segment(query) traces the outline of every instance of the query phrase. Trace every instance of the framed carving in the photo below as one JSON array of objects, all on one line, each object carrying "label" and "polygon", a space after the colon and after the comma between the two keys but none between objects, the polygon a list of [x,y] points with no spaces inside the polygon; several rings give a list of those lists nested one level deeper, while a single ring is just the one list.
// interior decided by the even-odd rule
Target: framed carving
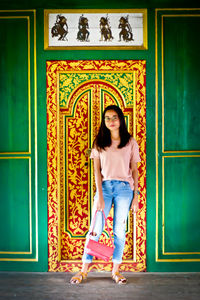
[{"label": "framed carving", "polygon": [[130,50],[136,49],[139,50],[143,50],[147,49],[147,9],[116,9],[112,10],[44,10],[44,50],[69,50],[73,49],[77,50],[81,49],[90,50],[90,49],[119,50],[123,49]]}]

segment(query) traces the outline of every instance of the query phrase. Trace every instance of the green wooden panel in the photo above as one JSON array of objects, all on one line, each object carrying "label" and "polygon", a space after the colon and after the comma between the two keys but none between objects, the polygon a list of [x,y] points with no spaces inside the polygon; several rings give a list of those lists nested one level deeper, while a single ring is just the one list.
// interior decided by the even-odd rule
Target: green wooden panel
[{"label": "green wooden panel", "polygon": [[31,228],[30,219],[32,212],[31,201],[29,191],[30,185],[29,179],[30,175],[29,164],[29,159],[11,159],[0,159],[0,171],[1,169],[0,178],[0,226],[1,230],[0,249],[0,255],[2,258],[1,251],[12,252],[26,252],[30,251],[30,238]]},{"label": "green wooden panel", "polygon": [[200,61],[199,55],[200,51],[200,41],[198,37],[198,33],[200,30],[200,15],[198,16],[190,16],[186,17],[182,16],[164,17],[163,31],[164,69],[164,144],[165,150],[200,150],[200,140],[199,136],[200,128],[200,118],[199,83]]},{"label": "green wooden panel", "polygon": [[[200,200],[199,193],[200,165],[200,157],[168,157],[164,159],[164,202],[164,230],[165,252],[178,252],[183,254],[185,252],[199,252],[200,257],[200,231],[199,204]],[[182,257],[178,253],[177,257]]]},{"label": "green wooden panel", "polygon": [[[36,58],[36,25],[35,12],[32,10],[4,11],[0,10],[0,31],[1,35],[0,54],[0,93],[1,99],[0,122],[0,229],[1,233],[0,246],[0,271],[6,271],[10,270],[17,271],[42,271],[47,270],[47,212],[46,201],[40,201],[40,213],[42,216],[38,222],[38,190],[37,153],[37,126],[36,115],[37,107],[36,80],[37,71]],[[45,198],[44,182],[40,192]],[[41,168],[44,168],[45,158],[40,164]],[[25,152],[24,154],[17,152]]]},{"label": "green wooden panel", "polygon": [[29,137],[29,119],[28,115],[29,111],[28,102],[29,99],[28,84],[30,80],[28,72],[28,45],[28,26],[28,22],[27,18],[20,18],[10,17],[4,18],[0,16],[0,34],[1,38],[0,49],[0,95],[1,99],[0,120],[0,152],[27,152],[29,149],[29,145],[28,141]]},{"label": "green wooden panel", "polygon": [[[198,70],[200,66],[198,59],[198,55],[200,51],[200,44],[196,36],[197,31],[200,27],[200,15],[199,11],[179,10],[158,10],[157,15],[156,65],[157,69],[156,85],[157,99],[157,135],[156,160],[157,158],[156,173],[156,204],[155,227],[155,256],[154,261],[149,261],[149,266],[148,270],[155,271],[198,271],[200,266],[200,232],[199,228],[200,224],[199,218],[200,202],[198,187],[200,175],[200,157],[199,153],[200,147],[199,135],[200,129],[200,120],[199,113],[200,107],[198,97],[199,74]],[[150,228],[150,224],[147,224],[147,228]],[[151,216],[148,212],[147,218]]]}]

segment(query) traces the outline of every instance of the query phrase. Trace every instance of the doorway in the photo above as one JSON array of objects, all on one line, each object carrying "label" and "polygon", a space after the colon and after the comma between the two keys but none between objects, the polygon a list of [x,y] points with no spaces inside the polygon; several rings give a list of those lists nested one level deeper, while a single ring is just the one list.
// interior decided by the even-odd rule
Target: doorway
[{"label": "doorway", "polygon": [[[47,102],[48,172],[48,224],[49,258],[49,271],[66,271],[75,272],[80,268],[86,235],[90,226],[93,201],[95,190],[94,176],[92,163],[89,157],[91,147],[100,125],[102,112],[106,106],[113,104],[120,106],[124,114],[129,132],[136,138],[140,148],[141,163],[139,165],[139,187],[141,192],[139,210],[137,217],[130,214],[128,219],[126,231],[126,242],[121,269],[125,271],[144,271],[146,267],[146,91],[146,69],[145,61],[47,61]],[[91,264],[91,269],[110,271],[112,267],[112,263],[94,260],[95,264]],[[108,240],[108,235],[105,229],[101,238],[105,244]],[[112,233],[112,209],[108,219],[109,226]]]}]

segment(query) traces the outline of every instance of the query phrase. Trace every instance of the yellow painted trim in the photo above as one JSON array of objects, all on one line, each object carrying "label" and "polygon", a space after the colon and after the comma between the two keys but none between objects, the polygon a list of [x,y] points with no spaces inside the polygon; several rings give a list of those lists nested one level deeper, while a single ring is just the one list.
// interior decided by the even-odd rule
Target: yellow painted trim
[{"label": "yellow painted trim", "polygon": [[177,151],[179,150],[175,150],[173,151],[165,151],[161,152],[164,154],[168,154],[183,153],[200,153],[200,150],[183,150]]},{"label": "yellow painted trim", "polygon": [[[146,50],[148,49],[147,24],[147,9],[68,9],[70,10],[64,9],[45,9],[44,12],[44,50]],[[110,13],[142,13],[143,15],[143,46],[110,46],[104,47],[106,46],[49,46],[49,20],[48,16],[52,13],[71,13],[69,14],[78,13],[105,13],[103,14]]]},{"label": "yellow painted trim", "polygon": [[172,17],[170,18],[175,17],[199,17],[200,15],[200,14],[184,14],[178,15],[172,14],[174,15],[162,15],[162,18],[167,17],[167,18],[170,17],[168,18]]},{"label": "yellow painted trim", "polygon": [[31,91],[30,68],[30,62],[31,64],[30,59],[30,17],[28,17],[28,112],[29,128],[29,151],[31,154]]},{"label": "yellow painted trim", "polygon": [[30,253],[32,254],[33,249],[32,248],[33,235],[32,234],[32,184],[31,186],[32,181],[31,177],[32,173],[31,168],[31,158],[29,158],[29,219],[30,235]]},{"label": "yellow painted trim", "polygon": [[34,8],[33,12],[34,16],[34,97],[35,119],[35,210],[36,238],[36,256],[35,261],[38,261],[38,253],[39,252],[38,245],[38,145],[37,126],[37,55],[36,48],[37,50],[36,43],[36,11]]},{"label": "yellow painted trim", "polygon": [[147,11],[147,9],[45,9],[44,12],[45,15],[47,15],[51,13],[71,13],[69,14],[78,13],[88,13],[86,14],[93,13],[141,13],[145,14]]},{"label": "yellow painted trim", "polygon": [[136,242],[137,238],[136,223],[136,213],[134,213],[133,216],[133,262],[137,262],[136,259],[136,249],[137,245]]},{"label": "yellow painted trim", "polygon": [[[75,72],[71,71],[57,71],[60,73],[77,73],[75,74],[80,73],[90,73],[88,74],[93,73],[97,74],[101,73],[99,74],[106,73],[123,73],[121,74],[128,73],[132,73],[137,71],[133,70],[127,70],[129,71],[125,70],[123,72],[123,69],[114,71],[115,70],[99,70],[101,71],[97,70],[98,71],[94,70],[89,71],[87,70],[82,69],[84,70],[73,71]],[[90,81],[99,80],[97,79],[91,79]],[[101,79],[102,81],[107,82],[107,81]],[[120,60],[119,61],[120,63]]]},{"label": "yellow painted trim", "polygon": [[31,153],[29,152],[0,152],[0,155],[31,155]]},{"label": "yellow painted trim", "polygon": [[60,213],[61,212],[60,205],[61,207],[60,198],[60,133],[60,116],[59,93],[59,73],[57,73],[57,108],[56,106],[57,114],[57,133],[56,131],[57,139],[57,169],[58,167],[57,176],[58,174],[57,179],[58,185],[57,183],[58,191],[58,195],[57,193],[58,199],[58,214],[57,219],[58,217],[58,261],[61,261],[61,229],[60,218],[61,220]]},{"label": "yellow painted trim", "polygon": [[31,159],[31,157],[23,156],[3,156],[5,157],[0,157],[0,159]]},{"label": "yellow painted trim", "polygon": [[162,15],[161,22],[161,62],[162,70],[161,68],[162,80],[162,152],[164,152],[164,49],[163,45],[164,41],[163,30],[163,17]]},{"label": "yellow painted trim", "polygon": [[[89,101],[88,106],[88,133],[87,131],[88,137],[88,143],[89,147],[91,147],[92,133],[92,117],[93,101]],[[94,198],[91,198],[91,168],[91,161],[89,156],[87,157],[88,169],[88,199],[92,200]],[[88,201],[88,212],[91,212],[91,201]],[[89,224],[91,224],[91,220],[90,215],[89,213],[88,218]],[[93,99],[93,88],[91,91],[91,96],[90,100]]]},{"label": "yellow painted trim", "polygon": [[[77,263],[82,264],[82,261],[80,260],[61,260],[61,263],[69,263],[67,264],[73,263]],[[100,260],[93,259],[92,264],[97,264],[104,263],[105,265],[105,261],[98,259]],[[136,263],[137,263],[137,261],[128,259],[129,260],[123,260],[122,264],[131,263],[129,264]],[[112,264],[112,261],[107,262],[111,264]]]},{"label": "yellow painted trim", "polygon": [[196,11],[200,10],[200,8],[156,8],[155,10],[156,12],[161,11]]},{"label": "yellow painted trim", "polygon": [[30,16],[0,16],[0,19],[27,19],[28,21],[29,17]]},{"label": "yellow painted trim", "polygon": [[143,44],[144,42],[143,48],[145,48],[140,50],[147,50],[148,48],[148,22],[147,9],[145,9],[143,13]]},{"label": "yellow painted trim", "polygon": [[133,72],[133,87],[132,85],[133,93],[133,136],[136,140],[136,126],[137,128],[136,120],[137,122],[136,117],[136,102],[137,96],[136,92],[137,94],[136,83],[136,72]]},{"label": "yellow painted trim", "polygon": [[8,13],[13,12],[35,12],[35,9],[28,9],[24,10],[0,10],[0,12],[10,12]]},{"label": "yellow painted trim", "polygon": [[44,49],[48,49],[49,34],[48,29],[49,31],[49,20],[48,15],[51,11],[48,12],[47,10],[44,10]]},{"label": "yellow painted trim", "polygon": [[[68,147],[66,147],[66,143],[63,143],[63,148],[64,146],[63,153],[63,163],[66,168],[64,166],[63,171],[64,169],[65,182],[68,182],[68,166],[67,159],[64,158],[68,158]],[[66,115],[63,114],[63,137],[65,142],[66,140],[66,128],[68,128],[68,118],[65,118]],[[66,219],[66,184],[64,184],[64,222]],[[61,261],[61,244],[59,246],[60,255],[59,257]],[[71,239],[71,236],[67,230],[63,231],[70,236]],[[61,243],[61,238],[60,237],[59,243]],[[66,156],[65,154],[66,152]],[[66,169],[66,173],[65,171]]]},{"label": "yellow painted trim", "polygon": [[200,259],[157,259],[156,262],[199,262],[200,260]]},{"label": "yellow painted trim", "polygon": [[158,195],[159,197],[158,192],[158,58],[157,41],[158,37],[157,18],[157,9],[155,12],[155,99],[155,132],[155,147],[156,153],[155,151],[156,170],[156,230],[155,249],[155,253],[156,257],[155,259],[157,262],[158,258]]},{"label": "yellow painted trim", "polygon": [[27,258],[18,259],[20,258],[0,258],[0,261],[9,261],[24,262],[37,262],[38,260],[37,258],[31,259],[33,258],[27,259],[29,258],[25,259]]},{"label": "yellow painted trim", "polygon": [[178,158],[191,157],[200,157],[200,155],[195,155],[197,154],[191,155],[187,154],[189,155],[178,155],[170,156],[172,155],[168,156],[163,156],[163,158]]},{"label": "yellow painted trim", "polygon": [[165,175],[164,170],[164,159],[162,156],[162,255],[165,248],[164,239],[165,234],[164,236],[164,173]]}]

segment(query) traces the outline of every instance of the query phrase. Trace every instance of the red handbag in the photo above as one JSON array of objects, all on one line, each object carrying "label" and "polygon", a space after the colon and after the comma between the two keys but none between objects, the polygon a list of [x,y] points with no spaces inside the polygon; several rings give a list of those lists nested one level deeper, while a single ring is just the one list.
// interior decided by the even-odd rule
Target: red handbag
[{"label": "red handbag", "polygon": [[[94,256],[105,261],[109,261],[110,257],[113,255],[114,249],[114,243],[113,243],[109,228],[108,227],[108,226],[104,211],[103,212],[102,210],[105,221],[105,222],[107,229],[112,245],[112,247],[105,245],[93,240],[90,238],[87,244],[86,249],[86,253],[90,255]],[[93,220],[91,228],[92,228],[90,234],[93,232],[95,222],[97,211],[96,209],[96,211]]]}]

